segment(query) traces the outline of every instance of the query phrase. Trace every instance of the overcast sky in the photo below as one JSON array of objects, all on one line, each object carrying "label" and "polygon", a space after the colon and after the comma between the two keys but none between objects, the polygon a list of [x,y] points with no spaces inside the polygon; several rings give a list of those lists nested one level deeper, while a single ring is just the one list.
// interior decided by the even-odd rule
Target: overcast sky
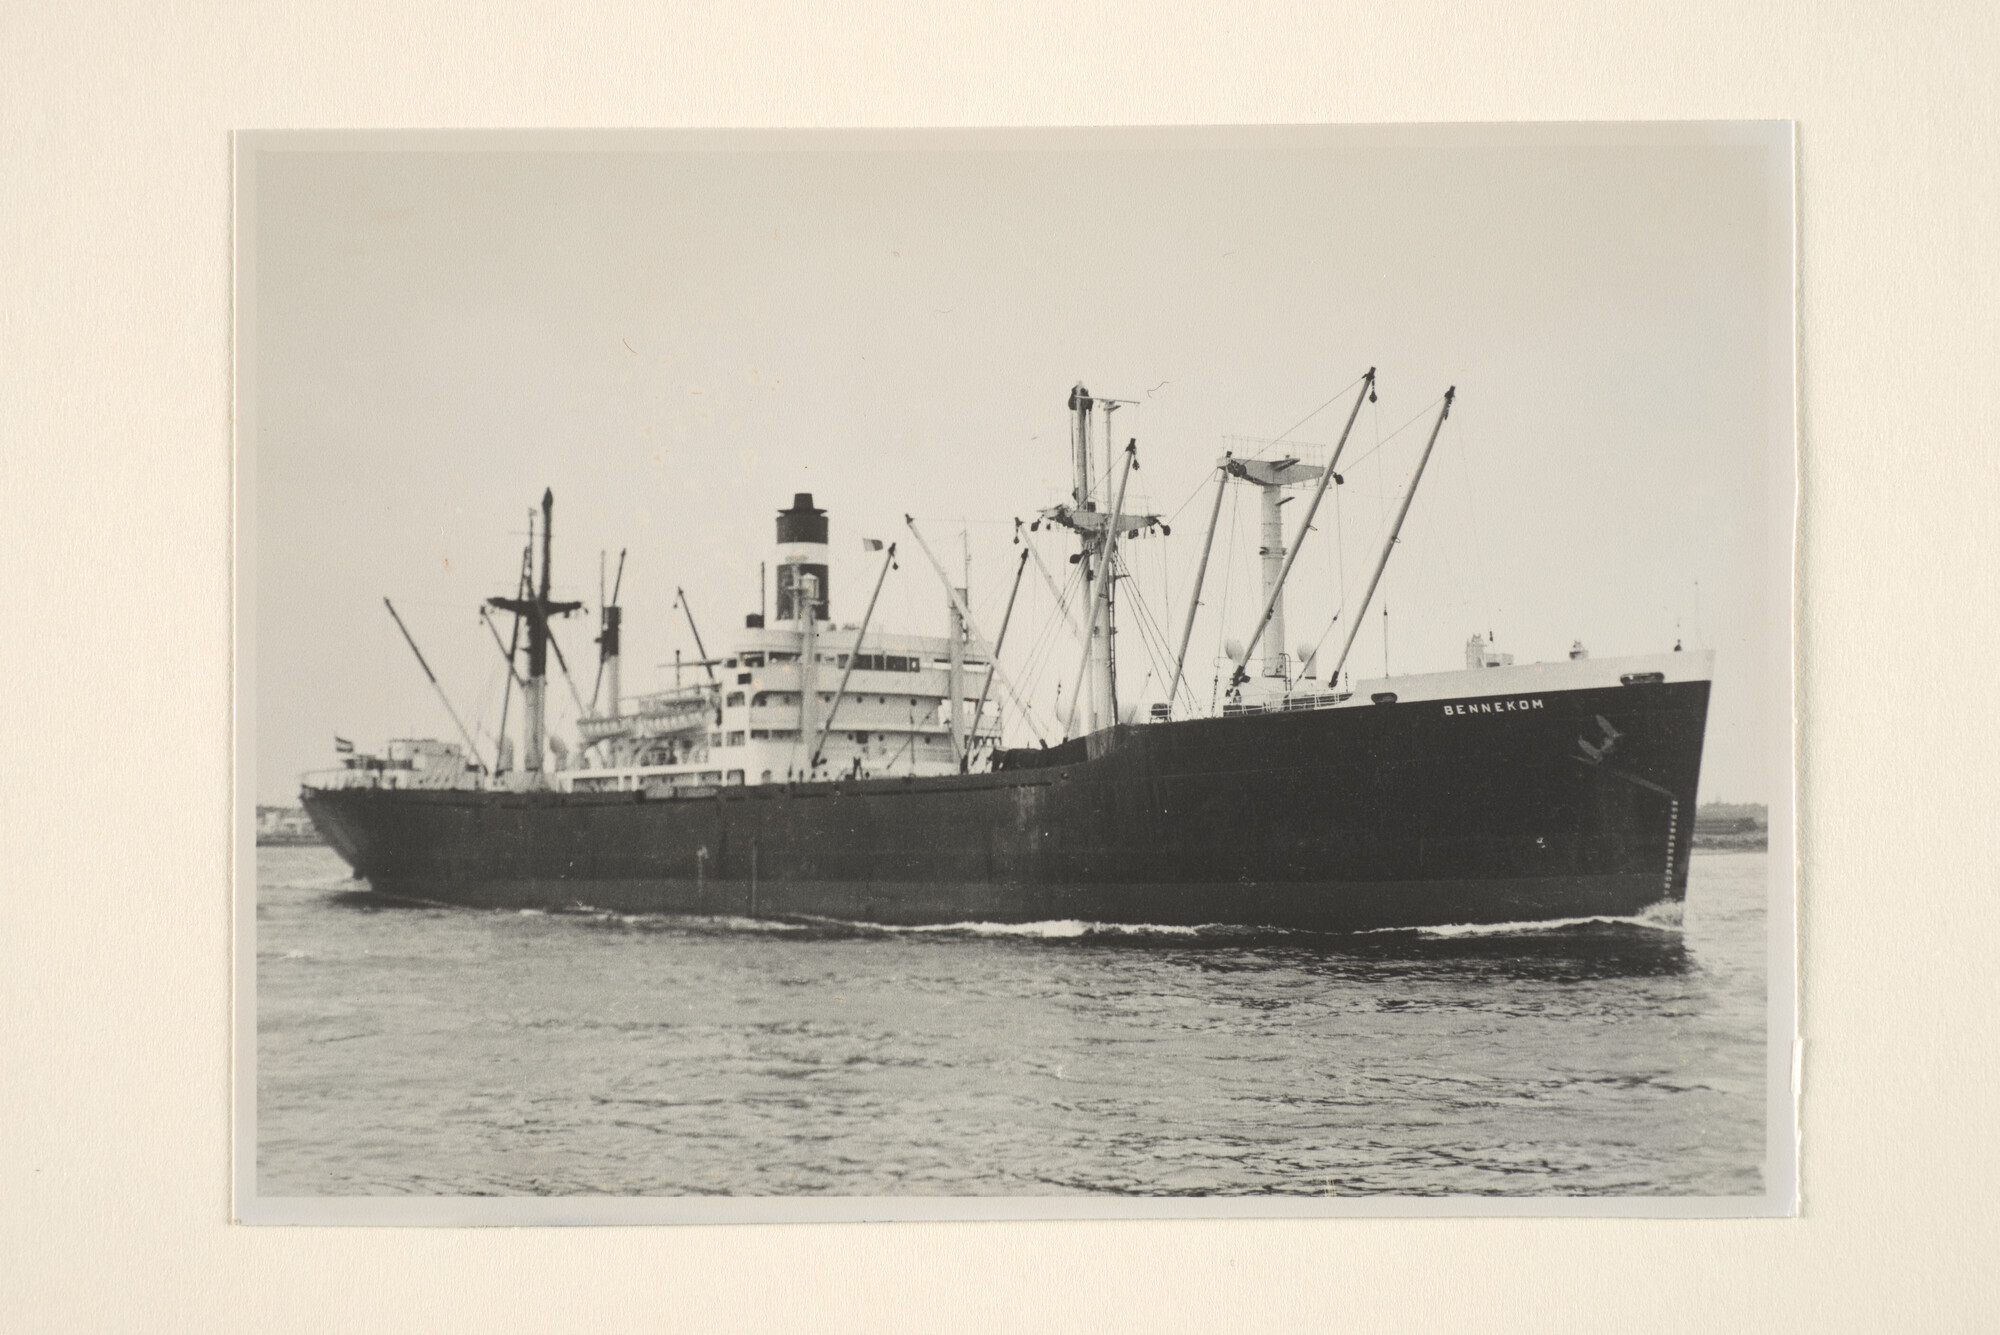
[{"label": "overcast sky", "polygon": [[[1146,614],[1175,639],[1222,449],[1253,452],[1335,398],[1288,437],[1302,458],[1323,459],[1367,366],[1381,377],[1289,586],[1289,642],[1317,642],[1337,608],[1356,600],[1445,387],[1459,394],[1349,669],[1362,677],[1461,667],[1466,636],[1488,630],[1521,661],[1559,657],[1579,638],[1597,655],[1663,651],[1679,639],[1718,650],[1702,799],[1767,800],[1786,776],[1770,739],[1784,711],[1789,605],[1777,574],[1790,540],[1791,264],[1787,131],[1706,126],[1005,135],[348,139],[247,140],[242,194],[244,610],[252,630],[258,801],[292,802],[300,772],[332,763],[332,740],[453,733],[380,602],[390,595],[488,755],[504,670],[476,611],[485,596],[512,592],[529,507],[554,488],[557,595],[597,603],[598,551],[625,549],[626,692],[670,681],[656,666],[694,645],[672,601],[682,585],[712,650],[753,611],[776,512],[803,490],[831,512],[835,620],[858,620],[877,566],[860,539],[905,540],[876,617],[882,628],[942,634],[944,594],[901,522],[911,512],[942,557],[971,552],[974,615],[995,632],[1014,566],[1010,521],[1066,496],[1068,386],[1138,401],[1115,420],[1141,447],[1127,505],[1168,515],[1174,535],[1133,546],[1137,590],[1120,625],[1125,696],[1159,699],[1163,672],[1144,650]],[[1217,647],[1256,615],[1256,502],[1247,494],[1226,504],[1188,674],[1207,699]],[[1031,566],[1005,660],[1045,705],[1074,679],[1075,648],[1049,631],[1052,603]],[[589,696],[595,619],[573,617],[557,634]],[[1041,549],[1061,579],[1068,549],[1049,539]]]}]

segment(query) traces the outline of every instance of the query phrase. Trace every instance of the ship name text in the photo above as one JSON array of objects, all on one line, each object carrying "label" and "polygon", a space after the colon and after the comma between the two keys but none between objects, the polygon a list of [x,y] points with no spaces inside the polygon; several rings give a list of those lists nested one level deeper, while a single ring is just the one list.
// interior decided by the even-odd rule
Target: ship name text
[{"label": "ship name text", "polygon": [[1470,703],[1446,704],[1442,706],[1445,715],[1456,715],[1518,712],[1544,709],[1544,703],[1541,697],[1533,697]]}]

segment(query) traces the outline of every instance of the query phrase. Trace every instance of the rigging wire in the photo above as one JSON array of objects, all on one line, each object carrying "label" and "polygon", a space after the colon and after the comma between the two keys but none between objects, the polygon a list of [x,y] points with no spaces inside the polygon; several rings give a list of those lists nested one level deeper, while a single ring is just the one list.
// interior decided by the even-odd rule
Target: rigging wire
[{"label": "rigging wire", "polygon": [[[1293,432],[1331,405],[1343,398],[1366,378],[1364,374],[1342,388],[1333,396],[1265,444],[1267,451],[1281,443]],[[1260,453],[1252,458],[1260,458],[1265,457]]]},{"label": "rigging wire", "polygon": [[1472,537],[1475,575],[1477,582],[1476,594],[1480,605],[1478,610],[1484,613],[1490,629],[1496,610],[1492,600],[1483,557],[1483,544],[1477,527],[1478,494],[1473,485],[1470,467],[1471,438],[1461,427],[1455,437],[1460,443],[1461,474],[1465,489],[1468,519]]},{"label": "rigging wire", "polygon": [[498,744],[501,735],[497,729],[489,725],[489,719],[502,678],[503,666],[499,669],[490,669],[473,701],[471,730],[483,741],[491,741],[497,758]]},{"label": "rigging wire", "polygon": [[[1056,649],[1065,637],[1063,633],[1069,624],[1068,607],[1081,582],[1080,568],[1072,567],[1069,578],[1058,592],[1052,615],[1042,618],[1040,628],[1030,642],[1024,665],[1021,688],[1023,693],[1031,697],[1038,693],[1050,665],[1056,657]],[[1024,535],[1023,542],[1033,542],[1033,537]],[[1059,717],[1062,711],[1058,702],[1055,713]]]},{"label": "rigging wire", "polygon": [[1423,512],[1426,529],[1432,540],[1431,546],[1444,570],[1447,602],[1456,602],[1461,608],[1470,609],[1469,601],[1461,596],[1460,583],[1450,560],[1446,544],[1433,513],[1433,507],[1426,507]]},{"label": "rigging wire", "polygon": [[[1173,594],[1173,584],[1170,567],[1167,557],[1166,544],[1162,543],[1155,548],[1155,562],[1161,593],[1161,607],[1170,613],[1176,604]],[[1172,679],[1170,671],[1166,676],[1166,684],[1171,687]]]},{"label": "rigging wire", "polygon": [[[1372,453],[1376,460],[1378,504],[1378,536],[1387,526],[1387,509],[1388,495],[1385,476],[1385,464],[1380,455],[1382,447],[1419,418],[1415,417],[1385,438],[1379,437]],[[1385,562],[1382,585],[1380,589],[1383,610],[1382,633],[1382,644],[1384,663],[1384,678],[1388,676],[1389,629],[1388,623],[1390,596]],[[1365,616],[1367,608],[1358,610],[1356,616]],[[1388,555],[1393,561],[1393,551]]]},{"label": "rigging wire", "polygon": [[[1376,455],[1378,480],[1378,539],[1384,537],[1388,522],[1387,510],[1388,492],[1384,482],[1384,463],[1378,452],[1411,424],[1407,423],[1379,441],[1362,459]],[[1427,506],[1424,512],[1424,520],[1444,568],[1448,593],[1456,593],[1458,582],[1431,508]],[[1345,579],[1343,542],[1341,569],[1341,606],[1314,643],[1313,653],[1317,654],[1338,624],[1348,615],[1348,592]],[[1383,584],[1379,587],[1386,620],[1388,603],[1387,588],[1387,571],[1385,567]],[[1385,677],[1387,674],[1387,630],[1385,625],[1384,632]],[[1338,526],[1340,511],[1336,500],[1336,522]],[[1393,552],[1390,559],[1393,565]]]},{"label": "rigging wire", "polygon": [[1178,521],[1181,515],[1195,500],[1205,488],[1210,480],[1209,472],[1204,472],[1198,479],[1195,485],[1190,491],[1187,496],[1171,515],[1166,516],[1165,522],[1170,528],[1173,523]]},{"label": "rigging wire", "polygon": [[[1378,453],[1397,433],[1384,437],[1380,433],[1379,408],[1371,406],[1371,419],[1377,440],[1376,445],[1359,458],[1364,460],[1372,456],[1377,457],[1377,472],[1378,528],[1375,536],[1380,537],[1387,524],[1386,505],[1386,491],[1382,484],[1382,464]],[[1341,549],[1340,564],[1340,593],[1339,606],[1313,644],[1312,656],[1317,656],[1336,626],[1342,623],[1348,615],[1348,590],[1345,579],[1343,531],[1338,545]],[[1339,498],[1336,497],[1336,527],[1340,524]],[[1338,682],[1329,682],[1330,689],[1339,690]]]},{"label": "rigging wire", "polygon": [[[1171,653],[1167,641],[1142,592],[1121,554],[1116,560],[1126,582],[1126,590],[1133,612],[1132,623],[1151,664],[1147,679],[1166,675],[1166,665],[1171,662]],[[1143,698],[1143,682],[1140,696],[1134,696],[1135,700]]]},{"label": "rigging wire", "polygon": [[1441,394],[1417,414],[1386,436],[1381,435],[1379,428],[1379,408],[1373,408],[1370,413],[1376,419],[1376,444],[1367,452],[1355,459],[1348,462],[1347,467],[1353,468],[1377,454],[1382,448],[1419,421],[1427,419],[1444,398]]},{"label": "rigging wire", "polygon": [[[1333,576],[1337,600],[1334,615],[1306,658],[1307,663],[1315,661],[1332,626],[1341,622],[1347,612],[1347,589],[1345,572],[1344,531],[1342,516],[1342,488],[1336,487],[1334,491],[1333,519],[1335,530],[1333,550],[1328,557],[1327,563]],[[1328,682],[1328,689],[1338,691],[1338,682]]]},{"label": "rigging wire", "polygon": [[[1061,620],[1064,604],[1060,591],[1051,589],[1051,595],[1054,599],[1046,614],[1037,617],[1023,657],[1024,666],[1022,679],[1027,688],[1032,690],[1039,680],[1041,659]],[[1031,588],[1030,595],[1035,606],[1040,606],[1040,599],[1043,595],[1044,583],[1039,580]],[[1031,551],[1031,556],[1041,565],[1039,551]],[[1034,539],[1025,535],[1022,542],[1032,544]]]},{"label": "rigging wire", "polygon": [[[1227,488],[1228,531],[1223,539],[1224,557],[1220,594],[1217,599],[1214,646],[1211,656],[1212,667],[1222,659],[1232,598],[1239,544],[1237,538],[1241,508],[1240,488]],[[1217,670],[1211,682],[1210,714],[1215,711],[1221,676]]]}]

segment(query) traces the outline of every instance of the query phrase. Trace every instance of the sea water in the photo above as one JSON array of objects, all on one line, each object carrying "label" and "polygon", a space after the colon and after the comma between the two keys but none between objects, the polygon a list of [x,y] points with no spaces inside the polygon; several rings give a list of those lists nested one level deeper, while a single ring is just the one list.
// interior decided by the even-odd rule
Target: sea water
[{"label": "sea water", "polygon": [[256,1167],[260,1195],[1040,1195],[1057,1194],[1748,1195],[1760,1192],[1765,1128],[1765,854],[1696,853],[1686,905],[1634,917],[1327,936],[1217,929],[1117,927],[1071,922],[887,930],[863,925],[395,906],[379,903],[327,848],[260,848],[256,913]]}]

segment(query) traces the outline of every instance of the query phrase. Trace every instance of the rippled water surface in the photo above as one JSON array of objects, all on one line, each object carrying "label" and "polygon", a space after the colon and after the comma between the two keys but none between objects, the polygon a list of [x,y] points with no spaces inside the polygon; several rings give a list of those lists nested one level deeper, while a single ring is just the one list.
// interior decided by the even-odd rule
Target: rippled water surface
[{"label": "rippled water surface", "polygon": [[1755,1195],[1764,1137],[1764,854],[1696,854],[1685,916],[1324,938],[1221,930],[1098,930],[1074,923],[913,930],[379,905],[325,848],[260,848],[257,945],[259,1193],[266,1195],[677,1194],[984,1195],[1139,1193]]}]

